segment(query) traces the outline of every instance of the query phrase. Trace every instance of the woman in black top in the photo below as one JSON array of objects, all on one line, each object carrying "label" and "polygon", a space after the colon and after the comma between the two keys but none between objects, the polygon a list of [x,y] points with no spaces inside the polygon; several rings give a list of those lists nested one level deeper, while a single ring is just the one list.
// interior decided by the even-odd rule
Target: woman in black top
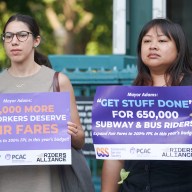
[{"label": "woman in black top", "polygon": [[[138,74],[133,85],[140,86],[192,86],[192,64],[190,59],[188,45],[182,28],[177,24],[165,19],[155,19],[148,22],[143,28],[139,36],[137,49],[138,57]],[[117,192],[120,186],[116,183],[121,180],[119,176],[120,171],[123,167],[130,173],[123,183],[120,187],[121,192],[143,192],[147,191],[154,192],[188,192],[192,191],[192,161],[175,161],[153,160],[127,160],[125,161],[105,160],[103,165],[102,174],[102,192]]]}]

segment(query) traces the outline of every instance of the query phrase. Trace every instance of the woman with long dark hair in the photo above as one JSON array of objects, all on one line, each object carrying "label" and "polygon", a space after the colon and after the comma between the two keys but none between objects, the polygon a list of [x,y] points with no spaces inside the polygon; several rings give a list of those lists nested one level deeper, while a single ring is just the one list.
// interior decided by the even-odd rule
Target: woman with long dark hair
[{"label": "woman with long dark hair", "polygon": [[[159,18],[150,21],[144,26],[139,35],[137,51],[138,55],[138,73],[133,85],[138,86],[157,86],[161,87],[168,86],[192,86],[192,65],[189,53],[188,44],[181,26],[167,19]],[[102,174],[102,192],[116,192],[120,189],[121,192],[142,192],[146,191],[155,192],[189,192],[192,188],[192,161],[182,161],[148,160],[105,160],[103,165]],[[120,179],[120,170],[123,168],[130,173],[121,186],[117,184]]]},{"label": "woman with long dark hair", "polygon": [[[2,36],[2,40],[6,54],[10,60],[10,66],[0,74],[0,93],[23,93],[46,92],[53,92],[53,79],[55,72],[51,67],[48,58],[36,51],[36,47],[40,44],[41,40],[40,31],[36,21],[31,16],[19,14],[17,14],[10,17],[4,27]],[[77,190],[84,191],[88,190],[93,191],[93,189],[89,172],[88,167],[82,167],[80,163],[82,158],[80,159],[75,159],[79,164],[80,169],[85,168],[85,172],[79,173],[78,170],[73,170],[72,166],[39,166],[4,166],[0,167],[0,173],[1,177],[0,182],[0,191],[7,192],[13,191],[16,192],[62,192],[67,191],[76,192]],[[70,122],[68,122],[67,132],[71,135],[72,149],[72,164],[73,166],[74,158],[80,153],[76,150],[82,149],[84,142],[84,131],[81,125],[79,115],[77,109],[73,88],[70,81],[66,75],[62,73],[59,73],[58,78],[58,82],[60,91],[67,91],[70,95]],[[82,182],[86,182],[88,181],[87,189],[81,189]],[[83,181],[84,177],[82,177],[88,173],[88,177]],[[76,172],[80,176],[76,179]],[[76,169],[77,165],[75,165]]]}]

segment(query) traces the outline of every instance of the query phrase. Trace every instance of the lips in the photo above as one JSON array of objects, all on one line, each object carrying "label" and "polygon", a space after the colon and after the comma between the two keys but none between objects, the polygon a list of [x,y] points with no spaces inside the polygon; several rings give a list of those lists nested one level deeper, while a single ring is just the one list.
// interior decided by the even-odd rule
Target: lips
[{"label": "lips", "polygon": [[17,55],[20,54],[21,50],[19,49],[12,49],[11,52],[13,55]]},{"label": "lips", "polygon": [[148,53],[148,58],[159,58],[161,56],[158,54],[154,53],[150,53],[149,55]]}]

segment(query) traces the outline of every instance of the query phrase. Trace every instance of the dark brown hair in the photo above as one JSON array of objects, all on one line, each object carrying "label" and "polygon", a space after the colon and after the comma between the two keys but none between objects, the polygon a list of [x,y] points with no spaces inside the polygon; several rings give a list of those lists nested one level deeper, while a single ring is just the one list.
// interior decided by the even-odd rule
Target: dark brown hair
[{"label": "dark brown hair", "polygon": [[136,85],[143,86],[141,85],[148,86],[153,85],[153,82],[150,73],[149,69],[143,62],[141,56],[141,48],[142,40],[146,33],[153,27],[160,28],[164,34],[175,42],[178,54],[178,56],[176,60],[168,69],[165,74],[165,78],[168,74],[169,76],[169,82],[166,83],[173,86],[179,85],[180,81],[181,74],[184,73],[192,73],[192,65],[190,57],[188,43],[186,39],[185,35],[180,25],[173,22],[167,19],[159,18],[150,21],[146,24],[145,24],[140,33],[138,40],[137,50],[138,58],[137,66],[138,68],[138,74],[133,84]]},{"label": "dark brown hair", "polygon": [[[31,32],[32,32],[34,38],[37,38],[37,36],[40,36],[40,30],[38,25],[34,18],[28,15],[16,14],[14,15],[13,15],[9,18],[4,27],[3,32],[4,34],[6,30],[8,24],[14,21],[20,21],[26,24]],[[52,67],[47,57],[40,53],[35,50],[34,58],[35,62],[39,64],[40,65],[44,65],[48,67],[52,68]]]}]

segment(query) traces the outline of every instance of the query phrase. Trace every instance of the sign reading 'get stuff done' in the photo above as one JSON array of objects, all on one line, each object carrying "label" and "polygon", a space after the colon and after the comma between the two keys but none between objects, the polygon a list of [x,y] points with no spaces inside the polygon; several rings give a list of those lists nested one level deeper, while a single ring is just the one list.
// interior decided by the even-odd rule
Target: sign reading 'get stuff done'
[{"label": "sign reading 'get stuff done'", "polygon": [[1,150],[0,159],[0,166],[7,165],[35,165],[58,164],[71,164],[71,138],[67,131],[67,123],[70,118],[70,109],[69,92],[56,92],[54,93],[34,93],[0,94],[0,152]]},{"label": "sign reading 'get stuff done'", "polygon": [[92,116],[93,139],[96,156],[99,159],[141,159],[168,160],[192,160],[192,86],[186,86],[162,87],[128,86],[101,86],[97,88],[94,100]]}]

